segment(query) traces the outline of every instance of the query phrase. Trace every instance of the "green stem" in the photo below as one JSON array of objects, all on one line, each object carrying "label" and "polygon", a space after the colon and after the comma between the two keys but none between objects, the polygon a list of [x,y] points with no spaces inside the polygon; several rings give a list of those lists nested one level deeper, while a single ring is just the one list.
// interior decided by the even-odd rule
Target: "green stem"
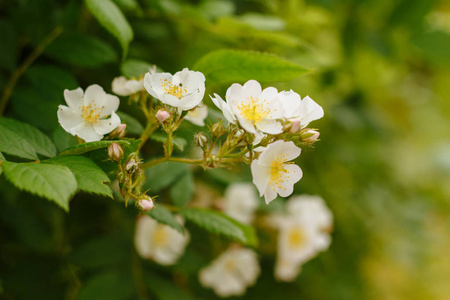
[{"label": "green stem", "polygon": [[133,280],[135,284],[138,295],[138,299],[142,300],[149,299],[148,296],[145,286],[145,285],[143,277],[143,273],[140,259],[136,251],[133,251],[132,258],[132,270]]},{"label": "green stem", "polygon": [[42,40],[42,41],[34,50],[13,73],[2,95],[0,102],[0,116],[3,115],[11,95],[13,89],[19,78],[43,52],[48,46],[52,42],[63,32],[63,28],[61,26],[57,26],[47,37]]},{"label": "green stem", "polygon": [[151,134],[155,131],[158,125],[152,122],[148,122],[146,127],[140,137],[141,143],[139,144],[138,151],[138,153],[148,139]]},{"label": "green stem", "polygon": [[190,164],[201,164],[205,161],[202,159],[191,159],[172,157],[161,157],[163,158],[156,159],[142,164],[142,167],[143,169],[148,168],[155,165],[170,161],[174,162],[178,162]]}]

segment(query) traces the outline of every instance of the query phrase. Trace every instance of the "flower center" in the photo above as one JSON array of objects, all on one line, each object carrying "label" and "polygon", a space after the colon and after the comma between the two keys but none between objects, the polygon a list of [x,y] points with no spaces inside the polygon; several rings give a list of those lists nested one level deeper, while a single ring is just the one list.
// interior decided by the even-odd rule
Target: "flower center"
[{"label": "flower center", "polygon": [[283,184],[289,176],[288,175],[290,171],[286,169],[285,163],[286,164],[291,164],[292,162],[286,162],[285,154],[280,154],[273,162],[272,160],[268,173],[270,176],[270,180],[269,182],[272,187],[272,190],[276,191],[275,190],[275,186],[279,188],[279,189],[283,189],[285,190],[287,189],[283,187]]},{"label": "flower center", "polygon": [[155,246],[163,246],[167,244],[168,240],[167,234],[164,228],[165,227],[159,226],[158,225],[153,234],[153,238],[152,239]]},{"label": "flower center", "polygon": [[103,107],[97,107],[96,104],[91,102],[88,106],[84,105],[81,108],[82,113],[82,117],[86,122],[91,124],[93,125],[97,123],[101,115],[101,113],[103,109]]},{"label": "flower center", "polygon": [[270,111],[270,109],[266,107],[267,101],[268,100],[263,100],[261,104],[258,98],[253,98],[253,96],[248,97],[250,98],[246,98],[250,101],[246,104],[242,103],[237,106],[240,111],[242,116],[246,119],[253,122],[253,123],[257,123],[264,119],[269,115]]},{"label": "flower center", "polygon": [[234,270],[236,266],[234,261],[230,260],[227,260],[229,261],[225,262],[224,266],[226,270],[230,271]]},{"label": "flower center", "polygon": [[289,245],[293,248],[297,248],[303,245],[305,241],[305,237],[304,234],[301,229],[297,228],[290,230],[288,236],[288,241]]},{"label": "flower center", "polygon": [[172,95],[180,99],[186,94],[187,94],[187,88],[183,88],[181,82],[179,85],[175,85],[170,82],[167,81],[167,79],[161,79],[161,86],[163,90],[164,88],[165,93]]}]

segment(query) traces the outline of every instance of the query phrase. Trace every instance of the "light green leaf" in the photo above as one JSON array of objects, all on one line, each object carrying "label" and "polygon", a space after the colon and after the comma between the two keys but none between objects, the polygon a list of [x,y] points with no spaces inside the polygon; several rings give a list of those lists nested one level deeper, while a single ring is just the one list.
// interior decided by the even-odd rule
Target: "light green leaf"
[{"label": "light green leaf", "polygon": [[57,39],[46,49],[45,53],[59,61],[76,66],[87,67],[97,67],[117,60],[117,54],[113,48],[108,44],[96,38],[85,35],[69,33],[63,35]]},{"label": "light green leaf", "polygon": [[175,217],[170,211],[170,210],[165,207],[162,205],[158,205],[150,211],[145,213],[160,223],[170,226],[184,235],[184,229],[178,222]]},{"label": "light green leaf", "polygon": [[[173,139],[172,140],[174,145],[181,151],[183,151],[185,146],[187,145],[187,141],[184,139],[180,137],[173,137]],[[152,140],[163,143],[166,141],[167,137],[165,134],[161,133],[154,133],[149,136]]]},{"label": "light green leaf", "polygon": [[159,164],[145,170],[146,180],[144,185],[144,189],[150,189],[154,192],[157,192],[164,188],[168,186],[182,176],[188,170],[188,166],[182,163],[168,162],[166,163]]},{"label": "light green leaf", "polygon": [[244,82],[252,79],[263,82],[289,81],[309,72],[310,70],[272,54],[251,51],[231,50],[219,50],[210,53],[202,57],[196,64],[193,69],[194,70],[203,72],[207,79],[216,83]]},{"label": "light green leaf", "polygon": [[77,183],[74,175],[68,168],[64,166],[38,163],[18,163],[8,162],[4,161],[2,165],[5,176],[10,181],[18,188],[51,200],[67,211],[69,210],[69,201],[77,189]]},{"label": "light green leaf", "polygon": [[139,4],[137,1],[138,0],[113,0],[117,5],[125,11],[132,11],[136,12],[141,11]]},{"label": "light green leaf", "polygon": [[17,121],[13,119],[4,118],[0,118],[0,128],[6,128],[12,131],[28,142],[34,149],[36,153],[47,157],[52,157],[56,156],[57,151],[55,146],[49,137],[40,131],[36,128],[28,124]]},{"label": "light green leaf", "polygon": [[113,198],[112,192],[108,185],[105,185],[110,182],[109,178],[100,167],[99,167],[91,160],[83,156],[59,156],[49,160],[43,161],[44,163],[48,163],[60,165],[68,167],[75,176],[78,186],[77,190],[85,191],[85,192],[97,194]]},{"label": "light green leaf", "polygon": [[171,186],[170,191],[170,196],[174,204],[178,206],[184,206],[192,197],[194,193],[195,185],[193,177],[192,172],[187,172]]},{"label": "light green leaf", "polygon": [[124,123],[127,125],[126,129],[128,133],[132,134],[139,135],[143,132],[144,128],[138,120],[131,116],[125,113],[121,112],[117,112],[123,124]]},{"label": "light green leaf", "polygon": [[117,38],[121,45],[123,50],[123,57],[126,57],[128,50],[129,44],[133,38],[133,32],[131,27],[125,17],[115,3],[110,0],[86,0],[86,5],[89,10],[104,28]]},{"label": "light green leaf", "polygon": [[242,224],[221,213],[212,210],[200,208],[184,208],[179,211],[186,219],[207,230],[213,233],[222,235],[228,237],[246,245],[253,246],[257,246],[257,238],[254,229],[248,226]]},{"label": "light green leaf", "polygon": [[2,153],[0,151],[0,161],[5,161],[6,160]]},{"label": "light green leaf", "polygon": [[39,159],[36,152],[29,142],[13,131],[0,125],[0,151],[10,155],[27,159],[34,160]]},{"label": "light green leaf", "polygon": [[130,59],[126,61],[121,65],[121,71],[124,76],[130,78],[134,77],[135,78],[139,78],[140,76],[144,76],[152,67],[153,69],[153,65],[141,60]]},{"label": "light green leaf", "polygon": [[125,140],[104,140],[106,141],[101,141],[85,143],[74,146],[67,149],[66,149],[59,154],[62,155],[77,155],[81,154],[95,150],[105,148],[112,144],[113,143],[117,143],[121,145],[121,146],[125,146],[130,145],[130,142],[129,142]]}]

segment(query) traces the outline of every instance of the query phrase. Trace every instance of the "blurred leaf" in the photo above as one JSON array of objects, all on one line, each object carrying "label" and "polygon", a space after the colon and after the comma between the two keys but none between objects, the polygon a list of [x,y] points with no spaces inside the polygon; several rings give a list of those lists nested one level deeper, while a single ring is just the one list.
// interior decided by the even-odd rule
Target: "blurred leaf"
[{"label": "blurred leaf", "polygon": [[18,163],[8,162],[4,161],[2,165],[5,176],[10,181],[18,188],[51,200],[68,212],[69,208],[69,201],[76,191],[77,187],[77,182],[74,175],[67,167],[63,166],[38,163]]},{"label": "blurred leaf", "polygon": [[270,31],[281,31],[285,29],[286,25],[284,20],[278,17],[274,16],[266,15],[255,13],[246,13],[238,18],[245,23],[250,25],[256,29]]},{"label": "blurred leaf", "polygon": [[420,49],[425,57],[430,61],[438,65],[450,65],[450,34],[445,32],[437,31],[431,32],[425,32],[420,34],[413,38],[412,42]]},{"label": "blurred leaf", "polygon": [[233,14],[235,10],[235,6],[233,2],[228,1],[224,0],[213,0],[209,1],[203,1],[199,7],[200,12],[205,18],[209,20],[213,20],[219,17],[231,15]]},{"label": "blurred leaf", "polygon": [[129,44],[133,38],[133,31],[125,17],[115,3],[110,0],[86,0],[86,5],[90,11],[103,27],[107,29],[110,33],[116,37],[120,43],[123,49],[123,57],[126,57],[128,50]]},{"label": "blurred leaf", "polygon": [[[185,146],[187,145],[187,141],[184,139],[180,137],[173,137],[172,140],[174,145],[181,151],[183,151]],[[161,133],[154,133],[149,136],[152,140],[163,143],[166,141],[167,137],[165,134]]]},{"label": "blurred leaf", "polygon": [[134,289],[133,283],[131,279],[131,274],[125,277],[125,274],[121,274],[117,271],[113,270],[101,274],[97,274],[84,284],[80,290],[78,295],[77,300],[110,300],[114,299],[115,300],[130,299],[130,297],[133,293]]},{"label": "blurred leaf", "polygon": [[12,23],[5,19],[1,19],[0,22],[0,54],[1,52],[0,59],[0,67],[5,69],[11,71],[15,69],[17,65],[17,53],[18,55],[17,46],[17,35],[14,27]]},{"label": "blurred leaf", "polygon": [[69,63],[75,66],[88,67],[97,67],[117,60],[117,55],[114,49],[108,44],[96,38],[85,35],[73,33],[67,33],[55,40],[45,51],[46,54],[62,62]]},{"label": "blurred leaf", "polygon": [[109,197],[113,198],[112,192],[108,185],[107,185],[110,181],[108,176],[104,173],[102,169],[96,165],[93,161],[85,157],[81,156],[59,156],[42,162],[60,165],[68,167],[76,177],[78,189],[85,192],[92,193]]},{"label": "blurred leaf", "polygon": [[234,50],[219,50],[210,53],[202,57],[193,68],[193,70],[203,72],[207,79],[217,83],[244,82],[253,79],[262,82],[288,81],[311,71],[310,70],[291,62],[285,60],[272,54],[248,51]]},{"label": "blurred leaf", "polygon": [[145,170],[146,180],[144,185],[144,189],[151,189],[152,192],[158,192],[171,184],[185,173],[187,172],[188,168],[187,164],[171,162],[163,163],[154,166],[149,168]]},{"label": "blurred leaf", "polygon": [[148,215],[160,223],[167,225],[173,228],[179,232],[184,235],[185,233],[184,227],[180,225],[171,211],[164,206],[162,205],[158,205],[149,212],[146,212],[147,216]]},{"label": "blurred leaf", "polygon": [[[4,118],[0,118],[0,128],[4,128],[10,131],[19,136],[24,140],[29,143],[36,153],[48,157],[52,157],[56,156],[56,148],[51,139],[36,128],[28,124],[17,121],[13,119]],[[0,144],[4,143],[7,144],[14,143],[14,140],[4,141],[0,138]],[[14,155],[14,153],[9,153],[3,149],[4,152],[9,154]],[[3,145],[0,145],[0,151],[3,147]]]},{"label": "blurred leaf", "polygon": [[[0,151],[0,162],[2,161],[6,161],[6,160],[2,153]],[[0,175],[4,172],[3,171],[0,163]]]},{"label": "blurred leaf", "polygon": [[52,135],[52,139],[58,151],[59,152],[64,151],[63,150],[77,145],[77,142],[74,136],[65,131],[62,127],[58,127],[53,131]]},{"label": "blurred leaf", "polygon": [[119,7],[125,11],[136,12],[141,12],[141,9],[137,0],[113,0]]},{"label": "blurred leaf", "polygon": [[194,194],[195,185],[193,175],[190,169],[188,173],[187,171],[180,179],[178,179],[176,183],[171,186],[170,191],[170,196],[174,204],[178,206],[183,206],[187,204]]},{"label": "blurred leaf", "polygon": [[130,59],[126,61],[121,65],[121,71],[124,76],[128,78],[138,78],[141,76],[143,76],[153,68],[153,65],[148,63],[144,61],[134,59]]},{"label": "blurred leaf", "polygon": [[146,285],[153,294],[160,300],[193,300],[194,298],[189,294],[178,286],[174,284],[173,280],[169,280],[164,278],[164,277],[147,271],[144,276]]},{"label": "blurred leaf", "polygon": [[138,120],[131,116],[125,113],[121,112],[117,112],[123,124],[124,122],[127,126],[126,129],[128,133],[132,134],[139,135],[144,131],[144,128]]},{"label": "blurred leaf", "polygon": [[223,235],[246,245],[255,246],[257,245],[257,238],[254,230],[250,227],[242,224],[221,213],[212,210],[200,208],[182,208],[179,212],[188,220],[205,229],[213,233]]},{"label": "blurred leaf", "polygon": [[109,147],[112,143],[117,143],[121,145],[121,146],[125,146],[130,145],[130,142],[126,140],[104,140],[102,141],[92,142],[80,144],[77,145],[64,150],[58,155],[77,155],[81,154],[95,150]]}]

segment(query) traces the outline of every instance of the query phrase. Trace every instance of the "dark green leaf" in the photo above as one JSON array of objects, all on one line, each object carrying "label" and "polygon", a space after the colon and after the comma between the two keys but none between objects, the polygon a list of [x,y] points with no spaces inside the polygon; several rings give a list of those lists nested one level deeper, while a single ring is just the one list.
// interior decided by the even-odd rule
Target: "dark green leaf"
[{"label": "dark green leaf", "polygon": [[37,154],[31,144],[19,135],[12,131],[7,128],[0,126],[0,151],[10,155],[27,159],[33,160],[37,160],[38,158]]},{"label": "dark green leaf", "polygon": [[131,59],[124,62],[121,67],[121,71],[124,76],[130,78],[139,78],[140,76],[144,76],[151,69],[152,69],[153,65],[148,63],[147,62],[133,59]]},{"label": "dark green leaf", "polygon": [[133,117],[125,113],[121,112],[117,112],[123,124],[124,122],[127,126],[126,131],[131,134],[139,135],[143,132],[144,128],[138,120],[137,120]]},{"label": "dark green leaf", "polygon": [[13,24],[5,19],[1,19],[0,22],[0,54],[1,52],[0,59],[0,68],[4,68],[11,71],[16,67],[17,63],[17,55],[18,53],[16,49],[17,45],[17,34]]},{"label": "dark green leaf", "polygon": [[77,155],[81,154],[95,150],[105,148],[112,144],[113,143],[117,143],[121,145],[121,146],[125,146],[130,145],[130,142],[129,142],[125,140],[106,140],[102,141],[92,142],[80,144],[70,148],[66,149],[59,154],[62,155]]},{"label": "dark green leaf", "polygon": [[83,285],[78,294],[77,300],[109,300],[113,299],[115,300],[119,300],[134,299],[129,297],[133,294],[134,288],[133,283],[131,279],[131,274],[121,274],[119,271],[113,270],[101,274],[97,274]]},{"label": "dark green leaf", "polygon": [[185,173],[188,171],[188,165],[181,163],[167,162],[149,168],[145,170],[146,178],[146,182],[144,185],[144,189],[151,189],[152,192],[157,192],[174,182]]},{"label": "dark green leaf", "polygon": [[49,160],[43,161],[46,163],[61,165],[68,167],[72,172],[77,180],[78,190],[101,195],[113,198],[111,189],[106,184],[110,182],[109,177],[104,173],[102,169],[97,166],[93,161],[85,157],[81,156],[68,156],[59,156]]},{"label": "dark green leaf", "polygon": [[253,79],[262,82],[271,82],[292,80],[299,76],[306,74],[309,70],[301,66],[283,59],[275,55],[266,53],[248,51],[234,50],[219,50],[210,53],[201,58],[196,64],[193,69],[194,70],[203,72],[207,79],[217,83],[244,82]]},{"label": "dark green leaf", "polygon": [[[18,135],[23,139],[27,141],[36,152],[38,154],[48,157],[52,157],[56,156],[57,151],[55,146],[49,137],[44,134],[36,128],[28,124],[17,121],[13,119],[5,118],[0,118],[0,128],[5,128],[13,132]],[[15,142],[13,140],[8,142]],[[3,151],[6,153],[11,154],[5,151]],[[2,146],[0,146],[1,151]]]},{"label": "dark green leaf", "polygon": [[[183,151],[185,146],[187,145],[187,141],[184,139],[180,137],[173,137],[173,139],[172,140],[174,145],[181,151]],[[150,139],[151,139],[155,141],[163,143],[166,141],[167,137],[165,134],[159,133],[154,133],[150,135]]]},{"label": "dark green leaf", "polygon": [[153,294],[160,300],[193,300],[194,298],[189,294],[178,286],[173,283],[174,282],[163,277],[146,271],[145,278],[146,285]]},{"label": "dark green leaf", "polygon": [[61,127],[57,127],[53,132],[52,135],[52,139],[57,148],[58,151],[60,152],[67,148],[72,147],[77,145],[77,142],[74,136],[73,136],[67,132]]},{"label": "dark green leaf", "polygon": [[178,179],[176,183],[171,186],[170,191],[170,196],[174,204],[178,206],[184,206],[192,197],[194,193],[195,185],[193,176],[191,171],[186,173],[179,179]]},{"label": "dark green leaf", "polygon": [[145,213],[160,223],[167,225],[173,228],[183,234],[184,234],[184,229],[178,222],[175,217],[170,211],[170,210],[165,207],[162,205],[158,205],[150,211]]},{"label": "dark green leaf", "polygon": [[5,176],[10,181],[18,188],[51,200],[67,211],[69,210],[69,201],[77,189],[77,183],[75,177],[68,167],[63,166],[38,163],[18,163],[8,162],[4,161],[2,165]]},{"label": "dark green leaf", "polygon": [[129,44],[133,38],[133,31],[125,17],[115,3],[110,0],[86,0],[86,5],[89,10],[104,28],[117,38],[121,45],[123,49],[123,57],[126,57],[128,50]]}]

